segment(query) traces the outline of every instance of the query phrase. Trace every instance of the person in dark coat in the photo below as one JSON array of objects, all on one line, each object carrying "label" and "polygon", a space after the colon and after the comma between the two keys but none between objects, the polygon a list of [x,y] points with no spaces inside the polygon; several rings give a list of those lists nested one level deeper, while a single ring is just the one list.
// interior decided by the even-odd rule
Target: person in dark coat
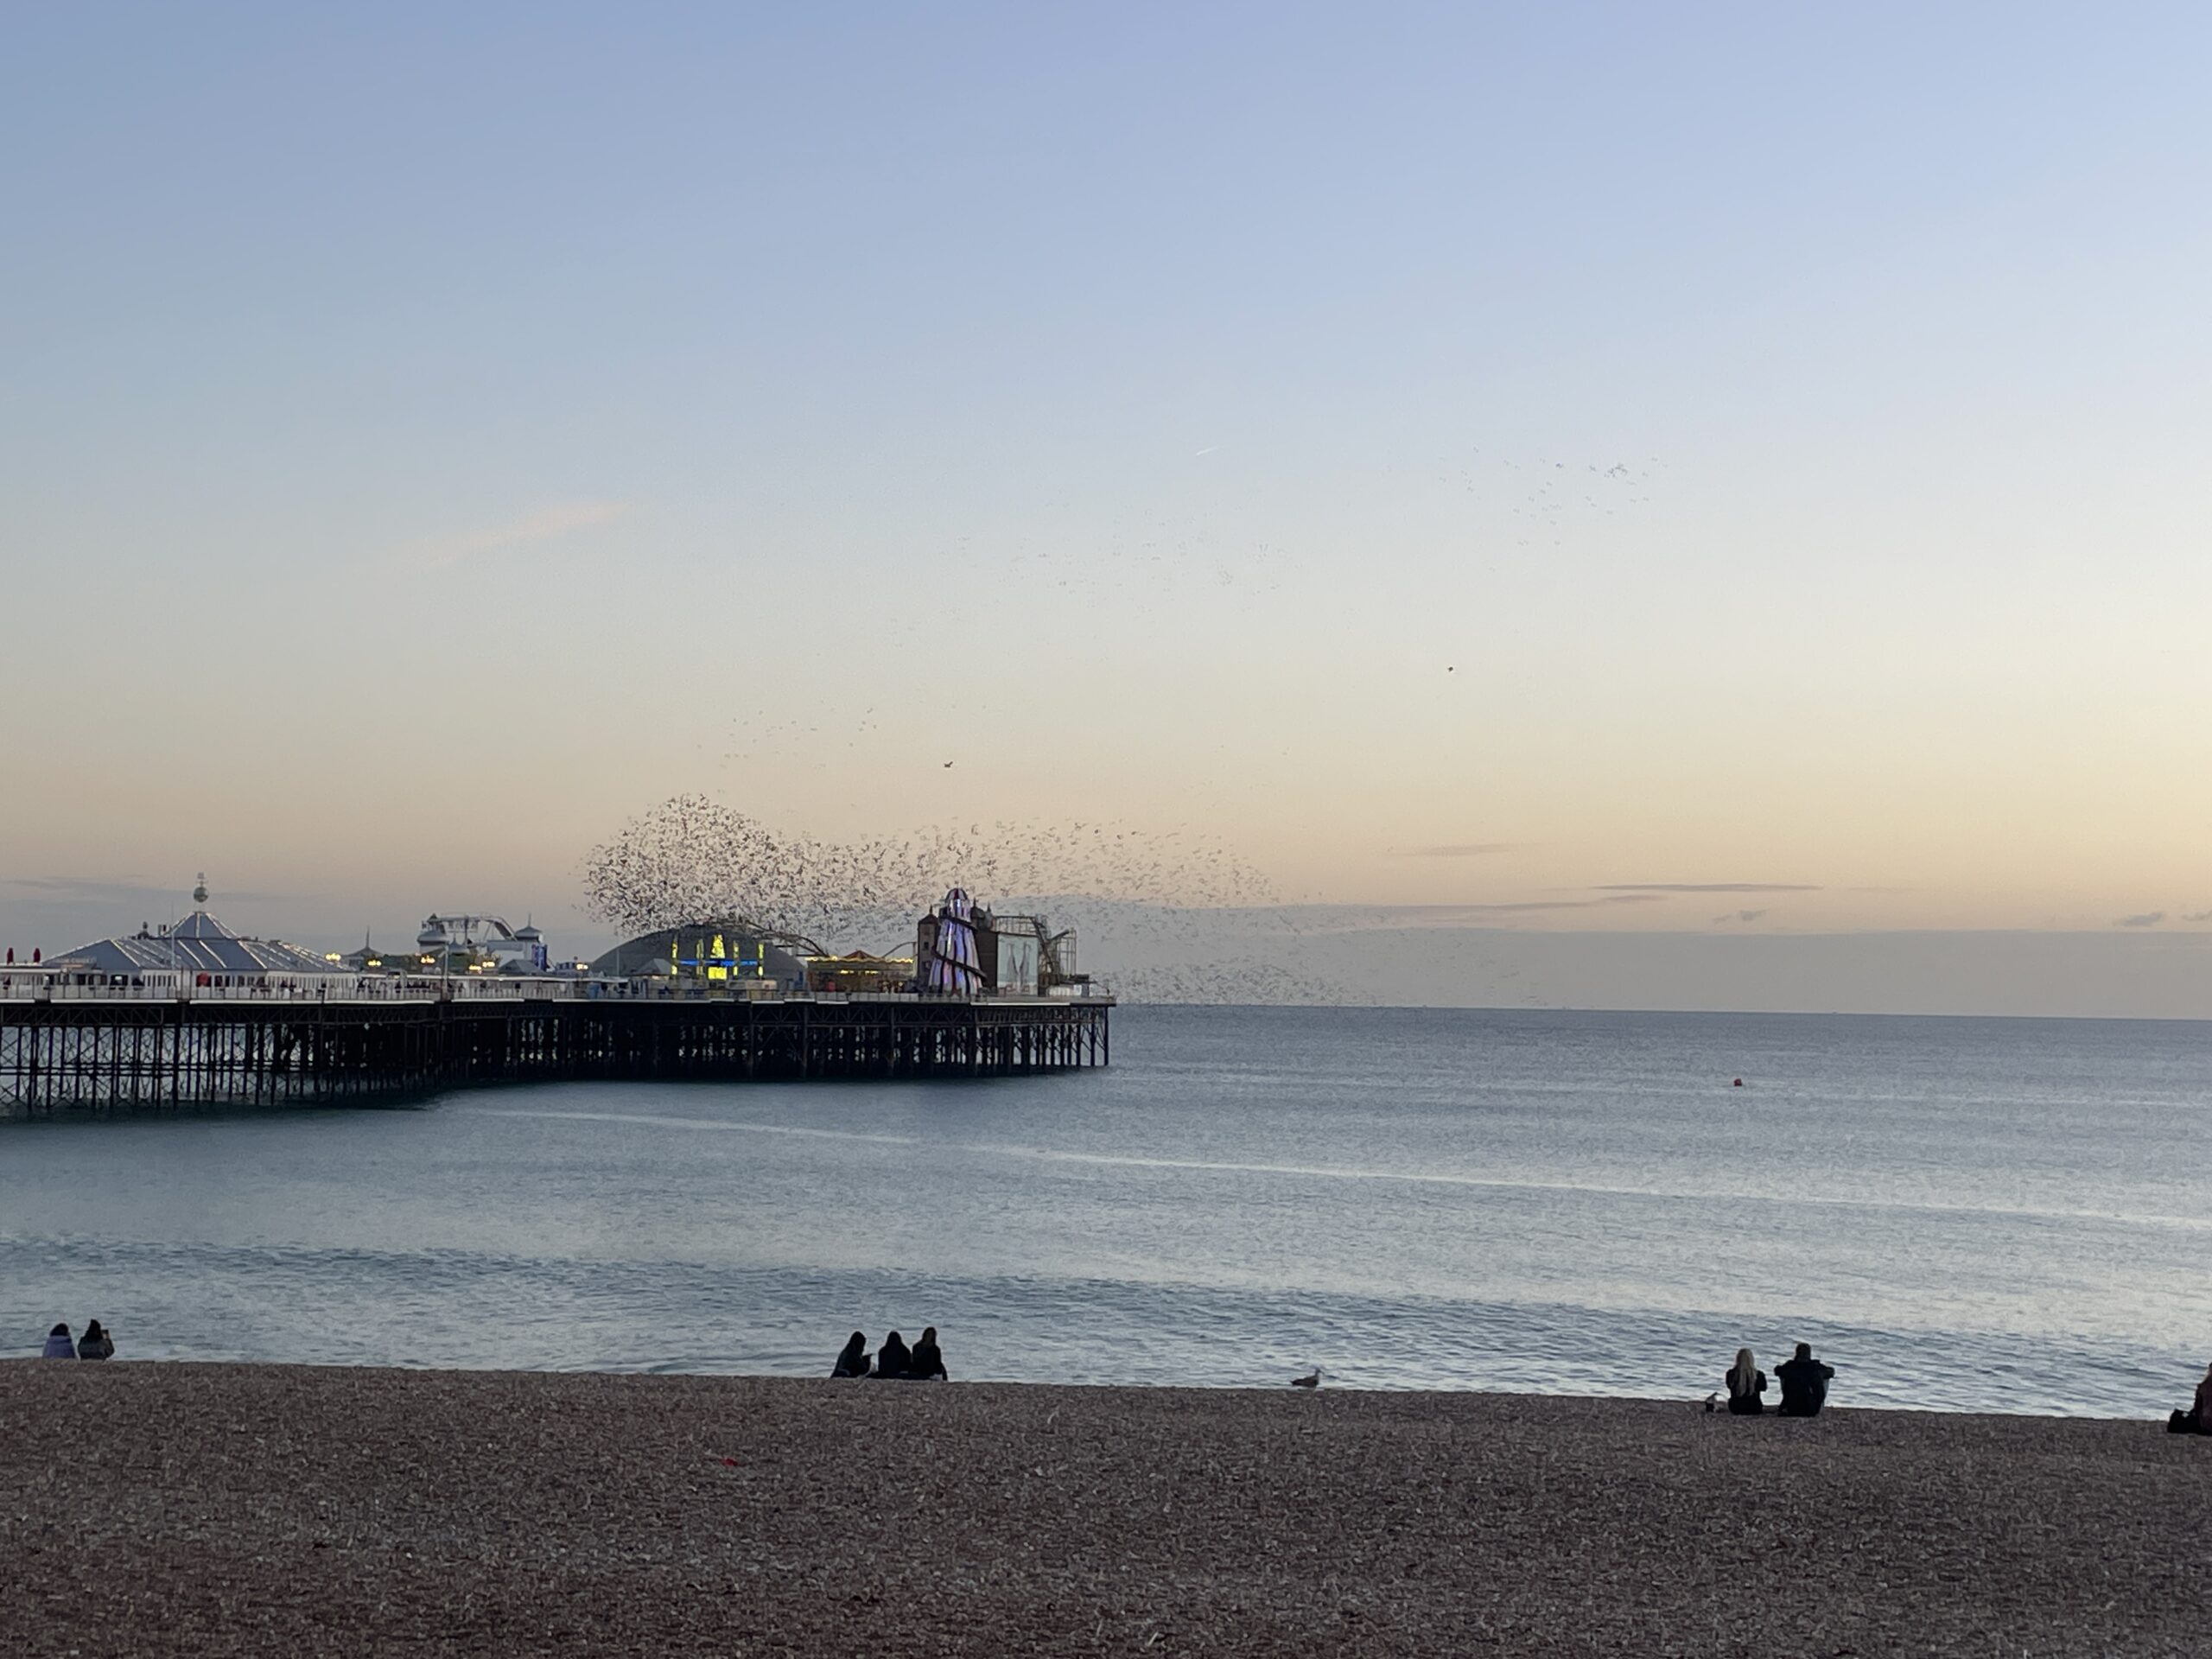
[{"label": "person in dark coat", "polygon": [[72,1359],[76,1358],[76,1351],[67,1323],[57,1323],[47,1337],[41,1357],[50,1359],[59,1358]]},{"label": "person in dark coat", "polygon": [[1767,1387],[1767,1376],[1757,1365],[1751,1351],[1746,1348],[1738,1350],[1734,1364],[1725,1375],[1728,1396],[1727,1409],[1732,1414],[1763,1414],[1764,1408],[1762,1397]]},{"label": "person in dark coat", "polygon": [[2212,1366],[2208,1366],[2205,1376],[2196,1386],[2191,1407],[2186,1412],[2177,1410],[2170,1414],[2168,1427],[2171,1433],[2212,1435]]},{"label": "person in dark coat", "polygon": [[1797,1344],[1792,1358],[1777,1367],[1777,1377],[1781,1386],[1783,1396],[1777,1415],[1810,1417],[1817,1415],[1825,1403],[1828,1381],[1834,1376],[1833,1368],[1814,1359],[1808,1344]]},{"label": "person in dark coat", "polygon": [[84,1360],[104,1360],[112,1357],[115,1344],[97,1319],[89,1322],[81,1338],[78,1341],[78,1358]]},{"label": "person in dark coat", "polygon": [[927,1327],[912,1351],[908,1375],[909,1380],[948,1380],[934,1327]]},{"label": "person in dark coat", "polygon": [[874,1376],[879,1378],[905,1380],[909,1376],[912,1357],[910,1351],[896,1331],[893,1331],[887,1336],[876,1356]]},{"label": "person in dark coat", "polygon": [[870,1375],[870,1360],[867,1350],[867,1339],[863,1332],[855,1331],[837,1357],[831,1375],[832,1378],[865,1377]]}]

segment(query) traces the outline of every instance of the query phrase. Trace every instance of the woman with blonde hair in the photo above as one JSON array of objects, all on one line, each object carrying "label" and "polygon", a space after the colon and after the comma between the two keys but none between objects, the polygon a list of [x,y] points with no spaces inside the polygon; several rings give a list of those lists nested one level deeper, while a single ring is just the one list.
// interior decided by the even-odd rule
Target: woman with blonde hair
[{"label": "woman with blonde hair", "polygon": [[1767,1385],[1767,1376],[1758,1367],[1752,1352],[1748,1347],[1739,1349],[1733,1365],[1726,1375],[1729,1412],[1733,1414],[1761,1414],[1764,1410],[1762,1397]]}]

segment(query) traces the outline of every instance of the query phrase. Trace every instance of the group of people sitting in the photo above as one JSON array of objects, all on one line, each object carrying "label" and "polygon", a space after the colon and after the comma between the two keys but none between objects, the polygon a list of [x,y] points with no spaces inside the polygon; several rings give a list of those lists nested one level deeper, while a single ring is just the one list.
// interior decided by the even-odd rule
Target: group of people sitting
[{"label": "group of people sitting", "polygon": [[[1808,1344],[1798,1343],[1792,1358],[1777,1366],[1776,1374],[1782,1391],[1777,1415],[1808,1418],[1817,1415],[1826,1401],[1828,1381],[1834,1376],[1833,1368],[1814,1358]],[[1768,1380],[1749,1348],[1742,1348],[1725,1376],[1728,1411],[1733,1414],[1763,1414]],[[1713,1409],[1715,1400],[1708,1397],[1707,1410]]]},{"label": "group of people sitting", "polygon": [[949,1380],[933,1326],[926,1328],[911,1350],[895,1330],[890,1332],[872,1358],[865,1333],[855,1331],[837,1357],[831,1375],[832,1378],[864,1377],[899,1380]]},{"label": "group of people sitting", "polygon": [[44,1358],[103,1360],[111,1357],[115,1351],[111,1338],[95,1319],[87,1324],[81,1338],[73,1342],[69,1327],[66,1323],[57,1323],[48,1335],[41,1355]]},{"label": "group of people sitting", "polygon": [[[1808,1344],[1799,1343],[1792,1358],[1776,1368],[1782,1396],[1776,1414],[1792,1417],[1815,1417],[1826,1402],[1828,1382],[1834,1375],[1834,1369],[1815,1358]],[[1738,1350],[1735,1362],[1725,1375],[1727,1412],[1740,1415],[1762,1414],[1768,1379],[1749,1347]],[[2170,1433],[2212,1436],[2212,1366],[2208,1366],[2204,1378],[2198,1382],[2190,1408],[2171,1412],[2167,1426]],[[1707,1410],[1716,1409],[1719,1395],[1707,1396]]]}]

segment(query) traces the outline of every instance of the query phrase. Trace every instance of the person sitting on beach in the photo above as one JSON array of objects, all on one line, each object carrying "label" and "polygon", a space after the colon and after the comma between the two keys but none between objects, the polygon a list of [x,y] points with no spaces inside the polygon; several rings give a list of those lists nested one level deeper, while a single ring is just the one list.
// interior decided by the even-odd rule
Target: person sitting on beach
[{"label": "person sitting on beach", "polygon": [[113,1356],[114,1344],[97,1319],[89,1322],[78,1344],[78,1358],[85,1360],[106,1360]]},{"label": "person sitting on beach", "polygon": [[1818,1414],[1825,1402],[1827,1383],[1834,1374],[1833,1369],[1814,1358],[1808,1344],[1798,1343],[1792,1358],[1777,1367],[1777,1376],[1781,1385],[1783,1397],[1777,1415],[1811,1417]]},{"label": "person sitting on beach", "polygon": [[2197,1384],[2190,1408],[2185,1412],[2177,1410],[2171,1414],[2168,1427],[2171,1433],[2212,1435],[2212,1365],[2209,1365],[2205,1376]]},{"label": "person sitting on beach", "polygon": [[1728,1395],[1727,1410],[1733,1414],[1762,1414],[1764,1411],[1763,1395],[1769,1382],[1766,1375],[1758,1368],[1752,1351],[1748,1347],[1738,1350],[1733,1366],[1727,1372],[1725,1378]]},{"label": "person sitting on beach", "polygon": [[855,1331],[837,1357],[831,1375],[832,1378],[866,1377],[870,1375],[870,1360],[866,1348],[867,1339],[863,1332]]},{"label": "person sitting on beach", "polygon": [[874,1376],[878,1378],[903,1380],[908,1378],[912,1360],[911,1352],[895,1330],[888,1333],[876,1356]]},{"label": "person sitting on beach", "polygon": [[934,1326],[926,1328],[911,1351],[907,1376],[909,1380],[948,1380]]},{"label": "person sitting on beach", "polygon": [[77,1357],[67,1323],[57,1323],[47,1337],[41,1357],[50,1359],[72,1359]]}]

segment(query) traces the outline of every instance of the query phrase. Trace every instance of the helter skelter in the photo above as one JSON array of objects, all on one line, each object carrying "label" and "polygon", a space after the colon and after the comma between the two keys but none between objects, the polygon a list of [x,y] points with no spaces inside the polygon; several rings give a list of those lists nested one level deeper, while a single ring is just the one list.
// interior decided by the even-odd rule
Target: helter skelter
[{"label": "helter skelter", "polygon": [[963,888],[951,888],[938,910],[927,959],[922,965],[921,988],[931,995],[973,995],[982,994],[983,981],[975,927],[973,902]]}]

